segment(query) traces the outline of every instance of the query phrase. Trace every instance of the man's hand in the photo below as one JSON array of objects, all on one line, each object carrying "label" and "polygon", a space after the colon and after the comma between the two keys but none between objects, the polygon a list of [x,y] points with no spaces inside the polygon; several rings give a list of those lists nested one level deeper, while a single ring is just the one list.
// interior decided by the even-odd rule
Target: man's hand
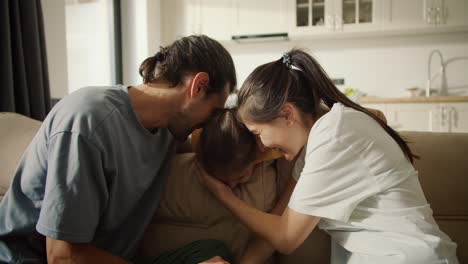
[{"label": "man's hand", "polygon": [[204,261],[198,264],[206,264],[204,263],[209,264],[207,263],[212,264],[230,264],[230,263],[224,260],[220,257],[218,256],[216,256],[208,260]]},{"label": "man's hand", "polygon": [[70,243],[65,241],[52,239],[47,236],[46,241],[47,263],[77,263],[90,264],[97,263],[126,264],[127,262],[121,258],[113,255],[103,250],[99,249],[88,243]]}]

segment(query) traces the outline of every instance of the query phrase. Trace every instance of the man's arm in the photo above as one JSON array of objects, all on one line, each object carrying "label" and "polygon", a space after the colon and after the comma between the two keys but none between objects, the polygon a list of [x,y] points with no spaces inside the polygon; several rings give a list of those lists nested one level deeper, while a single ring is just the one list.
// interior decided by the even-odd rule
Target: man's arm
[{"label": "man's arm", "polygon": [[52,264],[61,263],[71,263],[75,264],[86,263],[92,264],[94,263],[98,264],[103,263],[117,264],[121,264],[128,263],[123,259],[113,255],[103,250],[97,248],[88,243],[70,243],[65,241],[52,239],[47,236],[46,241],[47,262]]}]

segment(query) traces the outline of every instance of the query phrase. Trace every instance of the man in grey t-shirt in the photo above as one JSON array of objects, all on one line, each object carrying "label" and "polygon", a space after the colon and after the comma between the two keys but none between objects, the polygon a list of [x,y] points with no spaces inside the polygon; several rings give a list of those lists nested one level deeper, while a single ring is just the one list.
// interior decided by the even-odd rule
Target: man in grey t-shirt
[{"label": "man in grey t-shirt", "polygon": [[144,232],[157,208],[165,177],[165,165],[174,151],[175,140],[184,140],[196,128],[200,127],[217,108],[222,108],[229,94],[236,85],[235,69],[230,55],[219,43],[205,36],[191,36],[178,40],[143,62],[139,70],[145,83],[138,86],[87,87],[65,97],[52,109],[20,161],[9,190],[0,204],[0,263],[37,263],[69,261],[75,263],[123,263],[134,260]]}]

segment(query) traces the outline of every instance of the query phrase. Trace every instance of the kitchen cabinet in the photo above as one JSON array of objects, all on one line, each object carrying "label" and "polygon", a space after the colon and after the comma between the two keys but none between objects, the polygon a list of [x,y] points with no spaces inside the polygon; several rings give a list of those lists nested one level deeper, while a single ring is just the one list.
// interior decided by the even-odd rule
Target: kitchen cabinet
[{"label": "kitchen cabinet", "polygon": [[369,103],[363,104],[363,106],[381,110],[385,114],[388,123],[393,129],[403,131],[421,131],[444,132],[468,132],[468,102],[457,103],[453,102],[448,102],[446,103]]},{"label": "kitchen cabinet", "polygon": [[233,0],[200,0],[200,5],[199,34],[203,34],[220,41],[230,40],[233,33],[233,24],[232,22],[234,14],[233,5],[234,4]]},{"label": "kitchen cabinet", "polygon": [[163,25],[162,32],[164,43],[169,43],[180,37],[195,34],[203,34],[220,41],[230,41],[233,35],[253,35],[279,33],[284,33],[288,32],[288,21],[287,0],[257,0],[255,1],[245,0],[162,0],[163,16]]},{"label": "kitchen cabinet", "polygon": [[464,0],[438,0],[442,1],[443,17],[442,23],[442,27],[449,27],[468,26],[468,14],[467,16],[468,8],[468,1]]},{"label": "kitchen cabinet", "polygon": [[349,0],[289,0],[291,16],[290,21],[290,35],[297,38],[306,37],[321,37],[362,36],[363,34],[381,36],[398,33],[430,33],[464,31],[468,31],[468,1],[463,0]]},{"label": "kitchen cabinet", "polygon": [[380,30],[381,10],[381,1],[373,0],[337,0],[334,4],[336,8],[336,14],[335,29],[348,32]]},{"label": "kitchen cabinet", "polygon": [[162,35],[163,43],[167,44],[179,37],[195,34],[204,34],[220,41],[229,41],[233,35],[250,35],[288,33],[292,39],[308,38],[347,37],[367,35],[382,36],[388,34],[446,32],[455,31],[468,31],[468,1],[463,0],[318,0],[164,0],[161,3],[163,20]]},{"label": "kitchen cabinet", "polygon": [[310,34],[325,33],[334,31],[335,25],[335,17],[333,1],[319,0],[295,0],[290,2],[291,5],[290,9],[293,13],[292,20],[291,35],[298,34]]},{"label": "kitchen cabinet", "polygon": [[169,44],[179,37],[197,34],[204,34],[220,41],[230,40],[232,35],[233,5],[233,0],[164,0],[161,5],[163,10],[161,13],[163,17],[162,38],[164,44]]},{"label": "kitchen cabinet", "polygon": [[405,0],[383,0],[383,4],[382,27],[384,31],[389,30],[406,30],[431,29],[435,30],[440,29],[447,29],[468,26],[468,17],[466,13],[468,9],[468,1],[464,0],[413,0],[409,1]]},{"label": "kitchen cabinet", "polygon": [[384,30],[416,29],[426,28],[430,28],[430,23],[426,15],[425,9],[425,2],[428,0],[413,0],[409,1],[405,0],[384,0],[383,5],[383,9],[382,26]]},{"label": "kitchen cabinet", "polygon": [[233,0],[234,7],[233,14],[233,35],[251,35],[266,34],[283,33],[288,32],[288,0]]},{"label": "kitchen cabinet", "polygon": [[380,30],[381,10],[381,1],[371,0],[293,0],[289,2],[292,12],[292,18],[291,35],[335,34],[342,32],[363,32]]},{"label": "kitchen cabinet", "polygon": [[468,132],[468,103],[452,103],[448,104],[440,104],[442,118],[447,121],[442,123],[444,131],[451,132]]},{"label": "kitchen cabinet", "polygon": [[438,104],[436,103],[428,103],[420,104],[414,103],[416,104],[391,104],[387,105],[387,116],[388,124],[393,128],[397,130],[418,131],[442,131]]}]

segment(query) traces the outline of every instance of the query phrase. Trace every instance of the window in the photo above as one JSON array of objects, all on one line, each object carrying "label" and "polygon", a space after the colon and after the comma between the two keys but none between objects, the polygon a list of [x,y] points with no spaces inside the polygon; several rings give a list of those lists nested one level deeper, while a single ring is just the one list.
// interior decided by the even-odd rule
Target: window
[{"label": "window", "polygon": [[121,83],[120,26],[120,6],[118,0],[66,0],[65,5],[66,29],[68,80],[68,92],[70,93],[82,87],[86,86],[113,85],[111,84]]}]

